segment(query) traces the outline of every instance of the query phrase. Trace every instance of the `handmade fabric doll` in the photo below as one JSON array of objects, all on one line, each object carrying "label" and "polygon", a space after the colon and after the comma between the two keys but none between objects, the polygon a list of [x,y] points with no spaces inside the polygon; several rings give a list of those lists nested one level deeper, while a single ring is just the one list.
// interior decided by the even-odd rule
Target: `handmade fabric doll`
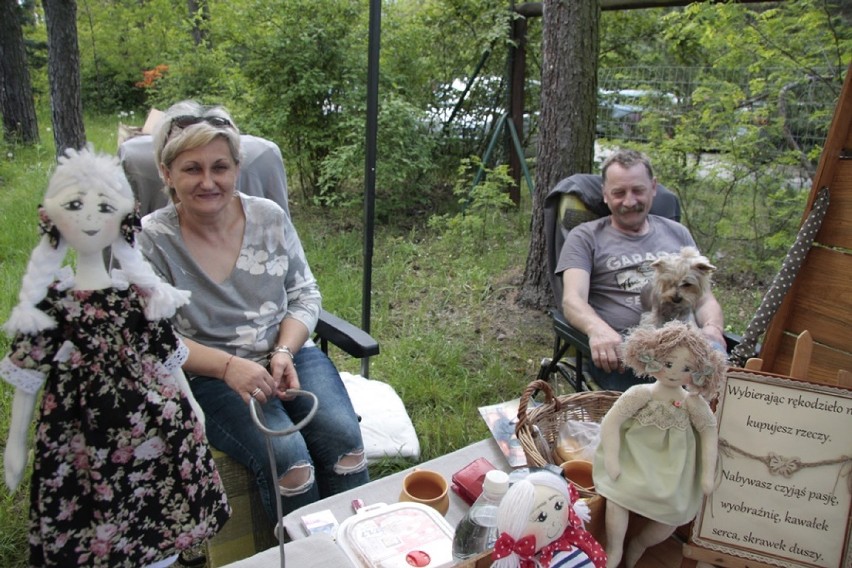
[{"label": "handmade fabric doll", "polygon": [[[13,491],[21,482],[27,459],[27,435],[40,387],[43,391],[35,434],[34,461],[30,494],[30,566],[167,566],[174,562],[179,552],[215,534],[231,513],[204,436],[203,426],[192,410],[198,409],[180,367],[189,352],[166,321],[189,296],[159,280],[134,246],[139,223],[132,191],[116,159],[86,151],[68,150],[50,180],[40,215],[41,241],[33,251],[16,305],[3,329],[14,335],[9,353],[0,363],[0,375],[16,388],[4,461],[6,485]],[[109,275],[103,258],[108,246],[123,268]],[[76,279],[68,268],[60,270],[69,246],[76,252]]]},{"label": "handmade fabric doll", "polygon": [[503,498],[498,509],[497,520],[498,538],[495,544],[492,568],[565,568],[590,567],[603,568],[606,564],[606,556],[602,547],[584,528],[584,522],[589,520],[589,509],[585,502],[579,500],[578,491],[559,475],[546,471],[537,471],[513,484]]},{"label": "handmade fabric doll", "polygon": [[[606,499],[606,528],[608,568],[618,567],[623,555],[627,568],[634,567],[646,549],[667,539],[677,527],[692,520],[696,515],[703,495],[713,491],[717,454],[717,434],[715,417],[707,401],[714,398],[721,387],[726,371],[725,355],[713,348],[702,332],[693,326],[679,321],[673,321],[660,328],[638,327],[631,332],[623,346],[623,361],[639,375],[654,378],[655,383],[632,386],[621,395],[602,420],[600,442],[595,457],[593,475],[596,491]],[[630,510],[649,520],[624,550],[624,540]]]}]

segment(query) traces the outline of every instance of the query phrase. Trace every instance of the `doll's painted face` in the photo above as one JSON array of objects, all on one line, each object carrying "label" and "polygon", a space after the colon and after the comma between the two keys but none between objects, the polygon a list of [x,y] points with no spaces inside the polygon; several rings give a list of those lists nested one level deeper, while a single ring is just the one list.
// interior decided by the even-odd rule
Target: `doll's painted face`
[{"label": "doll's painted face", "polygon": [[122,219],[133,210],[133,200],[122,196],[111,190],[96,187],[82,188],[75,183],[57,190],[51,196],[44,199],[43,206],[47,215],[70,246],[81,253],[95,253],[103,250],[118,238]]},{"label": "doll's painted face", "polygon": [[534,535],[536,540],[536,548],[539,550],[559,538],[569,524],[570,504],[563,494],[554,488],[544,485],[536,485],[534,507],[529,517],[525,535]]},{"label": "doll's painted face", "polygon": [[685,347],[678,347],[671,352],[667,357],[661,361],[662,369],[654,375],[660,382],[666,386],[675,387],[680,387],[688,384],[690,380],[693,369],[693,359],[689,350]]}]

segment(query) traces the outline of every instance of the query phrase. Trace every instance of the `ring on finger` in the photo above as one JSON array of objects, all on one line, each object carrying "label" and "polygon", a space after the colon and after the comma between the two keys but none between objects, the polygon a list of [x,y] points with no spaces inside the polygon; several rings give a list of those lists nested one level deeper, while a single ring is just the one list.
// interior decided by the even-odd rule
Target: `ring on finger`
[{"label": "ring on finger", "polygon": [[254,389],[250,395],[252,398],[256,398],[262,391],[260,387],[258,387]]}]

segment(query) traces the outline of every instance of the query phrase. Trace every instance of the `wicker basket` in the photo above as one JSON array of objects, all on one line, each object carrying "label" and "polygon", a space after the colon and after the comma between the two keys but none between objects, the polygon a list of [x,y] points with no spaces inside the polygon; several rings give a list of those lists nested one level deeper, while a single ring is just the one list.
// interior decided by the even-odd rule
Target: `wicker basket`
[{"label": "wicker basket", "polygon": [[[595,422],[599,423],[621,393],[616,391],[592,391],[575,393],[556,397],[549,382],[537,380],[529,384],[520,398],[516,435],[523,448],[529,467],[542,467],[546,464],[560,465],[561,461],[556,459],[553,451],[558,442],[562,425],[569,421]],[[530,398],[539,391],[545,392],[545,403],[528,411]],[[582,497],[592,497],[596,493],[575,485]],[[538,434],[533,428],[537,426]]]}]

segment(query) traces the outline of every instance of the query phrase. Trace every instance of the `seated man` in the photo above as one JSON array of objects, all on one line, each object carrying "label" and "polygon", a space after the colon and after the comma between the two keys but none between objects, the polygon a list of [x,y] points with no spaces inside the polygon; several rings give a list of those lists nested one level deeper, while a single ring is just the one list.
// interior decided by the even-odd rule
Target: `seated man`
[{"label": "seated man", "polygon": [[[571,231],[564,242],[556,269],[556,274],[562,273],[563,288],[562,309],[567,322],[589,336],[592,364],[588,370],[592,378],[604,389],[622,391],[641,381],[623,367],[619,354],[622,334],[639,323],[641,314],[640,291],[652,274],[651,263],[658,258],[696,244],[688,231],[682,224],[649,213],[656,191],[656,182],[648,157],[634,150],[620,150],[608,158],[602,166],[603,198],[611,213],[606,217],[580,224]],[[710,340],[724,349],[722,309],[709,290],[699,301],[696,310],[697,323]]]}]

